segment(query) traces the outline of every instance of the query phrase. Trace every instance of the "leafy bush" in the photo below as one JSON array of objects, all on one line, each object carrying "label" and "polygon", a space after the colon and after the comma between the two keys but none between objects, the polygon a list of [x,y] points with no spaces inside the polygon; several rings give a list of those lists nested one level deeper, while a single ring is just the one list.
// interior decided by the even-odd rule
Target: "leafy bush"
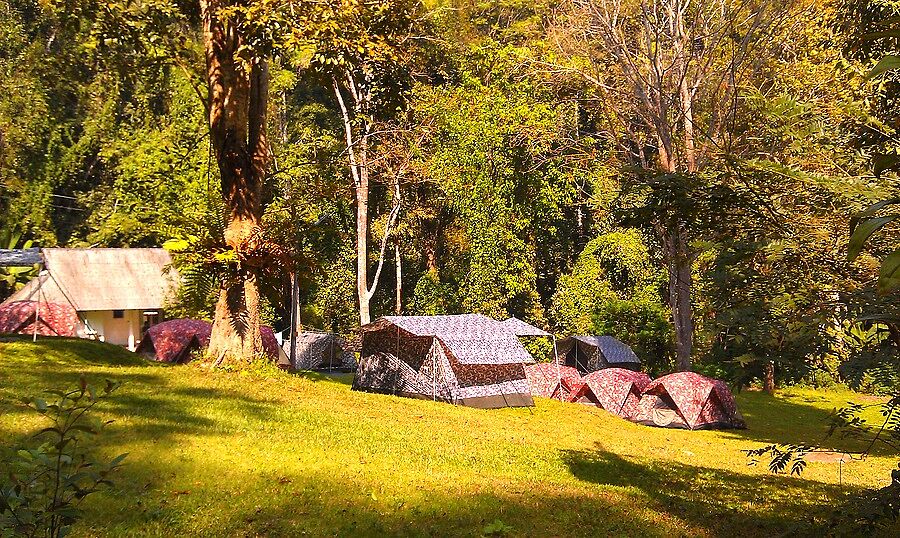
[{"label": "leafy bush", "polygon": [[592,316],[603,304],[617,300],[659,302],[659,273],[652,268],[648,250],[640,233],[633,230],[611,232],[600,236],[589,242],[579,256],[571,272],[560,278],[557,290],[552,299],[551,315],[558,330],[566,334],[586,334],[595,326]]},{"label": "leafy bush", "polygon": [[67,534],[72,526],[82,515],[80,505],[87,496],[111,485],[110,474],[119,468],[126,454],[119,455],[108,462],[98,462],[92,458],[85,444],[88,437],[98,435],[105,424],[90,415],[93,408],[117,389],[119,384],[108,380],[99,392],[82,377],[77,388],[68,390],[49,390],[44,392],[55,397],[51,402],[39,397],[23,399],[26,405],[50,421],[50,425],[37,433],[33,438],[45,440],[40,446],[19,450],[11,461],[2,462],[7,480],[0,485],[0,535],[38,536],[61,537]]},{"label": "leafy bush", "polygon": [[668,313],[662,305],[648,299],[626,300],[613,299],[600,304],[594,313],[593,320],[595,334],[613,336],[629,345],[641,360],[646,370],[653,374],[669,371],[673,364],[673,348],[672,341],[673,335]]}]

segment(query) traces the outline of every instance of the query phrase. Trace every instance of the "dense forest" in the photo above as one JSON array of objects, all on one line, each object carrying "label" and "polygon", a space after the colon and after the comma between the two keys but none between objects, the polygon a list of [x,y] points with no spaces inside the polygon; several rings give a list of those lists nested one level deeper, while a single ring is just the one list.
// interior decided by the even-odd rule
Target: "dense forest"
[{"label": "dense forest", "polygon": [[834,384],[875,392],[892,391],[900,381],[900,323],[898,223],[888,212],[900,193],[897,177],[898,77],[891,71],[900,1],[683,1],[331,0],[322,2],[3,0],[0,70],[0,223],[10,243],[79,247],[163,246],[172,250],[184,282],[168,313],[217,319],[213,344],[228,348],[225,318],[287,326],[292,281],[298,281],[301,324],[345,333],[382,315],[478,312],[500,319],[515,316],[560,334],[612,334],[632,345],[653,373],[687,368],[742,382]]}]

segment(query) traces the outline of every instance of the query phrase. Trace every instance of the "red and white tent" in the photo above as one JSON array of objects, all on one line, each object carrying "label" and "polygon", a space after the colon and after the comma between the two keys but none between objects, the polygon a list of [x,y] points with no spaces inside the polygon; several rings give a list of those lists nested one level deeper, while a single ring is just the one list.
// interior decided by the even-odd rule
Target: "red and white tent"
[{"label": "red and white tent", "polygon": [[147,330],[136,352],[153,354],[154,359],[161,362],[180,363],[188,361],[192,351],[208,346],[210,338],[212,325],[206,321],[191,319],[173,319],[154,325]]},{"label": "red and white tent", "polygon": [[76,311],[71,305],[50,302],[28,300],[8,302],[0,306],[0,333],[11,333],[31,335],[75,337],[81,322]]},{"label": "red and white tent", "polygon": [[531,388],[531,395],[564,400],[568,400],[573,388],[577,388],[581,382],[581,376],[576,368],[552,363],[539,363],[525,366],[525,374]]},{"label": "red and white tent", "polygon": [[664,376],[650,383],[644,390],[636,412],[631,418],[635,422],[655,426],[692,429],[741,428],[747,427],[737,409],[733,395],[724,382],[691,372],[680,372]]},{"label": "red and white tent", "polygon": [[651,383],[650,377],[644,373],[620,368],[608,368],[587,374],[582,379],[585,386],[580,391],[583,395],[579,394],[582,398],[595,401],[597,405],[614,414],[624,418],[630,418],[637,410],[643,390]]},{"label": "red and white tent", "polygon": [[[175,319],[162,322],[148,329],[136,351],[151,354],[155,360],[162,362],[181,363],[188,361],[192,352],[198,349],[208,347],[211,335],[212,325],[209,321],[190,319]],[[272,328],[263,325],[260,330],[264,352],[271,358],[278,358],[281,351]]]}]

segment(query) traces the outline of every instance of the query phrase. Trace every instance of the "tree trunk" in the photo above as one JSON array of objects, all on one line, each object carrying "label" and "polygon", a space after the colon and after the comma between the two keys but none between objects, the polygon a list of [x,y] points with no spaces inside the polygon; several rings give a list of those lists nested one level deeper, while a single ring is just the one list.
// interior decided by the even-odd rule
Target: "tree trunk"
[{"label": "tree trunk", "polygon": [[402,315],[402,262],[399,239],[395,240],[395,272],[396,278],[395,297],[396,301],[395,308],[395,315]]},{"label": "tree trunk", "polygon": [[370,324],[370,301],[368,283],[368,199],[369,193],[368,176],[364,168],[360,166],[359,183],[356,189],[357,235],[357,290],[359,306],[360,321],[361,325]]},{"label": "tree trunk", "polygon": [[765,362],[764,367],[764,391],[769,394],[774,394],[776,389],[775,384],[775,368],[774,361],[769,360]]},{"label": "tree trunk", "polygon": [[664,246],[669,276],[669,301],[672,312],[675,334],[676,356],[676,366],[678,371],[691,371],[692,367],[691,359],[693,340],[693,317],[691,301],[692,276],[691,257],[683,233],[677,229],[671,230],[664,230]]},{"label": "tree trunk", "polygon": [[[222,193],[226,214],[225,243],[234,250],[240,263],[249,248],[251,238],[258,233],[261,214],[260,199],[263,179],[269,158],[265,132],[266,108],[268,93],[268,70],[264,60],[258,59],[249,74],[237,54],[242,42],[234,25],[221,21],[218,13],[229,5],[221,0],[201,0],[207,73],[210,135],[220,173]],[[241,264],[235,279],[226,279],[220,292],[215,314],[209,349],[209,354],[221,362],[228,359],[250,359],[262,352],[260,329],[260,296],[256,273],[252,266]]]}]

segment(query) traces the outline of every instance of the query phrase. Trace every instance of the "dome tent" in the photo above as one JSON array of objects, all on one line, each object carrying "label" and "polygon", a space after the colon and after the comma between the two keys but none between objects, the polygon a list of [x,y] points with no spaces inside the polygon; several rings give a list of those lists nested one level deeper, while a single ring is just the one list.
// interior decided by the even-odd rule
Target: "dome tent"
[{"label": "dome tent", "polygon": [[541,363],[525,366],[525,374],[531,388],[532,395],[537,396],[567,400],[572,387],[580,383],[581,376],[577,369],[569,366],[559,365],[552,363]]},{"label": "dome tent", "polygon": [[614,414],[624,418],[629,418],[636,412],[643,391],[651,382],[650,377],[643,373],[619,368],[608,368],[585,375],[582,379],[584,386],[583,391],[592,394],[600,407]]},{"label": "dome tent", "polygon": [[743,418],[737,410],[733,395],[724,382],[691,372],[679,372],[664,376],[650,383],[644,390],[636,411],[631,419],[636,422],[653,426],[691,429],[746,428]]},{"label": "dome tent", "polygon": [[347,350],[346,343],[337,335],[333,333],[299,332],[296,336],[295,360],[293,365],[290,360],[291,348],[291,343],[289,339],[285,340],[282,346],[284,356],[279,362],[280,366],[293,370],[335,370],[351,371],[356,369],[356,361],[354,355]]},{"label": "dome tent", "polygon": [[640,369],[641,363],[638,357],[628,345],[611,336],[572,336],[559,341],[556,345],[556,353],[566,366],[575,367],[583,374],[611,367],[625,368],[635,370]]},{"label": "dome tent", "polygon": [[153,359],[160,362],[175,363],[183,363],[190,360],[191,352],[209,346],[212,324],[206,321],[191,319],[173,319],[156,324],[147,330],[135,352],[151,355]]},{"label": "dome tent", "polygon": [[40,301],[25,300],[3,303],[0,307],[0,333],[7,333],[48,336],[76,337],[81,322],[75,309],[68,304]]}]

